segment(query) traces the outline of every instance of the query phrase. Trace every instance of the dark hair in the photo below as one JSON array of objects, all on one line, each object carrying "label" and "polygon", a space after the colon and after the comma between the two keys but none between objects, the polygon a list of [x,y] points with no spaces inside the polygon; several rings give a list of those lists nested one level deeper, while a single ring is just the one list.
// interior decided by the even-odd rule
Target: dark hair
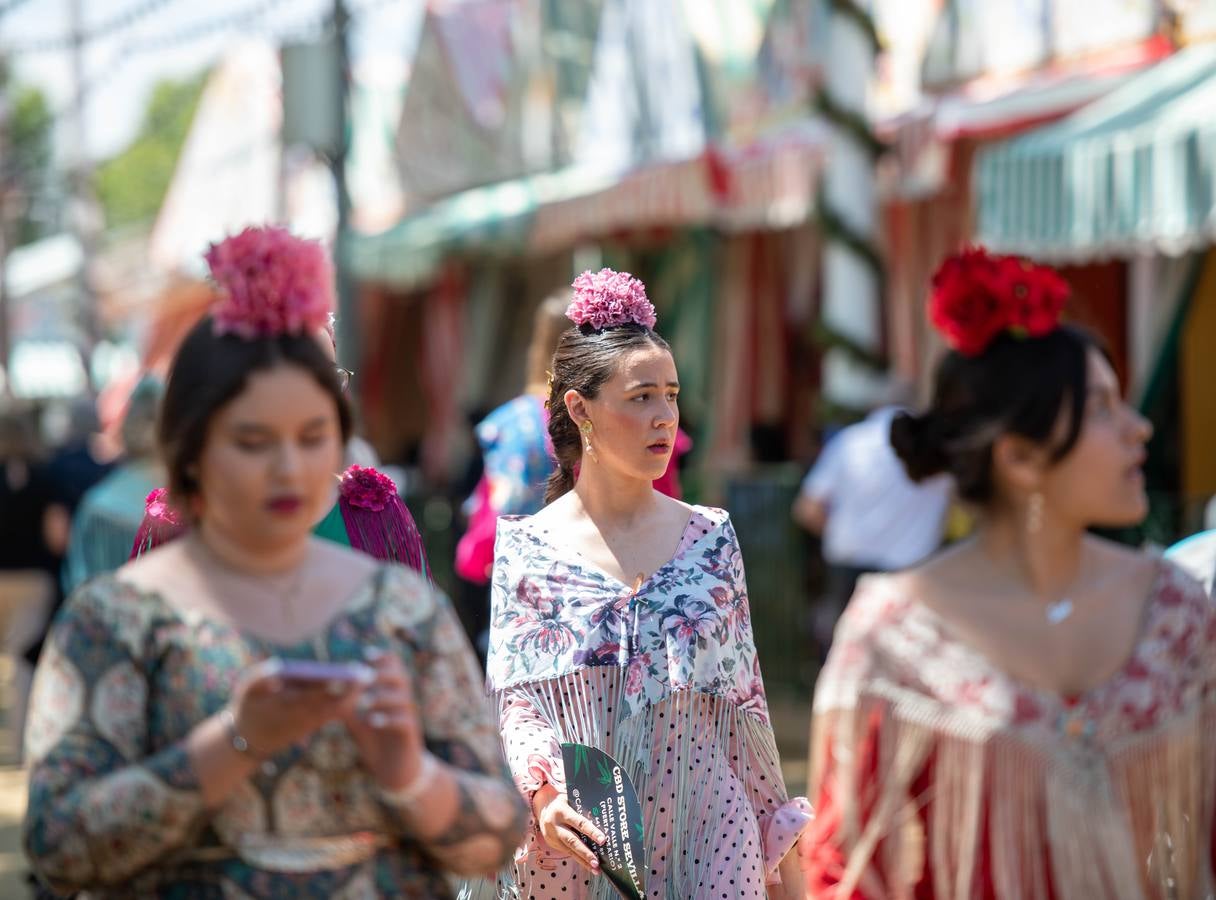
[{"label": "dark hair", "polygon": [[549,503],[568,492],[575,486],[574,468],[581,458],[582,442],[578,428],[570,416],[564,400],[565,393],[573,389],[586,399],[594,399],[605,382],[613,377],[623,356],[629,352],[650,347],[658,347],[670,352],[670,345],[655,332],[639,324],[631,323],[599,330],[585,325],[570,328],[563,333],[554,354],[551,369],[553,376],[548,400],[549,418],[548,430],[557,460],[557,468],[550,476],[546,487],[545,504]]},{"label": "dark hair", "polygon": [[[1064,458],[1075,446],[1081,434],[1088,386],[1088,355],[1091,348],[1106,353],[1094,335],[1074,326],[1064,326],[1043,337],[1022,339],[1012,335],[1001,335],[980,356],[968,357],[951,350],[937,367],[931,407],[920,416],[901,412],[892,422],[890,440],[912,480],[920,481],[945,472],[953,476],[960,496],[979,505],[992,502],[995,491],[992,475],[992,448],[1001,435],[1013,434],[1050,448],[1053,462]],[[1061,414],[1068,411],[1064,438],[1053,440]]]},{"label": "dark hair", "polygon": [[165,390],[158,426],[158,444],[168,472],[170,491],[183,510],[189,507],[184,501],[196,493],[198,486],[193,472],[203,451],[210,423],[216,413],[243,391],[251,374],[281,365],[294,365],[311,375],[332,398],[336,407],[343,442],[350,438],[353,426],[352,413],[338,380],[334,365],[312,335],[282,335],[248,340],[232,334],[215,335],[212,319],[208,316],[191,330],[175,355]]}]

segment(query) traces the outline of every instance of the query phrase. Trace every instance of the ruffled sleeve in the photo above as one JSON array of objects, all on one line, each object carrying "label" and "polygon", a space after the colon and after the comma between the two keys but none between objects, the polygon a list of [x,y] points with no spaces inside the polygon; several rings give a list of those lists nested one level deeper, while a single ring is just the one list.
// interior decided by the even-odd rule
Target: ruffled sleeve
[{"label": "ruffled sleeve", "polygon": [[501,694],[500,729],[509,767],[517,787],[524,799],[531,805],[532,796],[546,783],[551,784],[560,792],[566,791],[560,743],[556,733],[541,715],[527,693],[518,689],[506,689]]}]

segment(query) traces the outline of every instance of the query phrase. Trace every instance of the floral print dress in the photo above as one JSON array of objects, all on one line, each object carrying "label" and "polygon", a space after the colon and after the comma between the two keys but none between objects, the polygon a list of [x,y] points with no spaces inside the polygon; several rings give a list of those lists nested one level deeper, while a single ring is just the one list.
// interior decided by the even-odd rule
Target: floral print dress
[{"label": "floral print dress", "polygon": [[[566,551],[530,517],[501,518],[495,556],[489,682],[498,697],[503,745],[518,788],[529,800],[544,783],[566,790],[560,743],[573,740],[600,748],[622,764],[636,784],[643,809],[647,898],[673,900],[764,898],[781,861],[811,819],[807,802],[786,795],[754,646],[741,553],[728,516],[721,510],[696,507],[674,557],[636,590]],[[500,892],[534,898],[615,898],[606,878],[591,877],[570,858],[548,848],[533,826],[511,873],[501,879]]]},{"label": "floral print dress", "polygon": [[[458,857],[470,842],[494,847],[506,860],[522,835],[525,812],[503,764],[492,713],[482,699],[475,659],[446,600],[410,570],[387,565],[359,589],[344,610],[314,639],[290,646],[276,645],[172,607],[159,594],[142,591],[112,575],[90,581],[71,598],[53,628],[36,675],[26,740],[31,769],[24,844],[35,872],[60,894],[83,890],[89,898],[315,898],[319,900],[451,897],[454,893],[437,860]],[[381,802],[372,777],[360,766],[354,741],[340,722],[324,727],[308,740],[274,756],[214,812],[207,811],[183,741],[194,726],[224,707],[238,672],[266,656],[355,661],[372,645],[402,655],[411,674],[429,751],[459,771],[463,833],[447,846],[421,846],[392,807]]]}]

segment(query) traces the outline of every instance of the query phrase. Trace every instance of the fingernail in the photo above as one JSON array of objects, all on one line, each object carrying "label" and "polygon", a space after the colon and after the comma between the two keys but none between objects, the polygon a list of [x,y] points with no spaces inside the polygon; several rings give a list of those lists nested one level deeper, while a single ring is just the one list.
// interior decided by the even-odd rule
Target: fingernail
[{"label": "fingernail", "polygon": [[371,713],[368,717],[368,723],[372,728],[379,729],[384,727],[387,723],[387,716],[382,712],[377,711]]},{"label": "fingernail", "polygon": [[364,658],[370,662],[375,662],[384,656],[384,652],[380,647],[370,646],[364,649],[363,654]]}]

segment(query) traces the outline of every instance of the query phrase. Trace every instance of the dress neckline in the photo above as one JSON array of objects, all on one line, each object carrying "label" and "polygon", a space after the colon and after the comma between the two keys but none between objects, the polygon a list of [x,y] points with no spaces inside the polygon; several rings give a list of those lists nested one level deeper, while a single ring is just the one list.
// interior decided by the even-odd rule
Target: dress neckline
[{"label": "dress neckline", "polygon": [[592,571],[604,579],[632,594],[639,594],[663,573],[675,565],[700,538],[709,532],[709,527],[704,529],[702,535],[697,536],[695,527],[698,521],[705,520],[712,527],[718,526],[702,510],[700,506],[693,505],[672,556],[636,585],[629,584],[611,573],[576,549],[556,543],[550,536],[550,529],[537,526],[532,516],[504,517],[524,526],[534,539],[542,543],[561,559],[583,569]]},{"label": "dress neckline", "polygon": [[167,599],[163,590],[143,588],[114,574],[106,576],[121,590],[141,601],[154,601],[178,620],[191,627],[203,622],[223,627],[245,640],[273,651],[284,651],[314,644],[330,636],[335,628],[346,618],[380,597],[390,569],[389,565],[380,565],[350,591],[347,597],[321,625],[292,641],[286,641],[249,630],[230,620],[213,617],[202,610],[184,609]]},{"label": "dress neckline", "polygon": [[1066,693],[1028,681],[1000,665],[986,652],[961,636],[945,618],[917,597],[910,598],[908,603],[911,610],[924,616],[942,639],[960,648],[976,660],[986,669],[998,675],[1017,691],[1031,694],[1065,709],[1073,709],[1087,705],[1125,679],[1129,671],[1141,660],[1146,645],[1154,630],[1154,622],[1161,605],[1159,601],[1169,570],[1168,563],[1157,557],[1149,588],[1143,604],[1136,638],[1124,659],[1107,677],[1079,692]]}]

